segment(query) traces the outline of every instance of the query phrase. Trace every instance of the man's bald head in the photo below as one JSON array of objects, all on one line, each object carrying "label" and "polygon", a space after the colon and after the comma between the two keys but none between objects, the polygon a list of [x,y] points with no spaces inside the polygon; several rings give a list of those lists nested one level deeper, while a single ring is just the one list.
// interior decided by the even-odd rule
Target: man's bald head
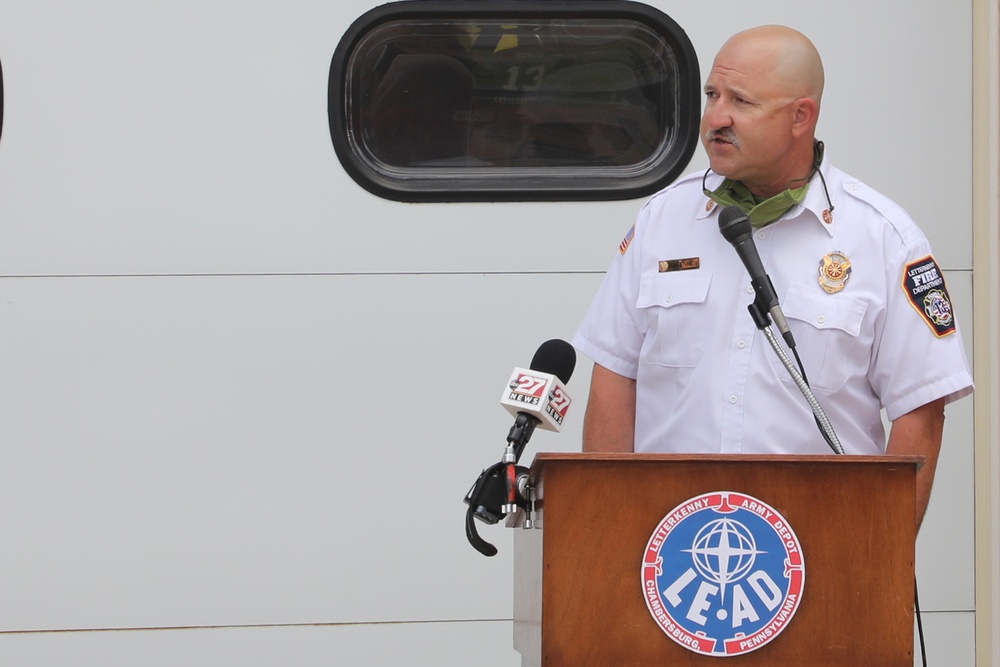
[{"label": "man's bald head", "polygon": [[768,79],[790,97],[810,97],[819,105],[822,97],[825,79],[822,60],[815,46],[805,35],[789,27],[778,25],[767,25],[749,29],[736,34],[727,41],[720,50],[715,61],[716,66],[725,66],[740,63],[745,67],[754,67],[758,76]]}]

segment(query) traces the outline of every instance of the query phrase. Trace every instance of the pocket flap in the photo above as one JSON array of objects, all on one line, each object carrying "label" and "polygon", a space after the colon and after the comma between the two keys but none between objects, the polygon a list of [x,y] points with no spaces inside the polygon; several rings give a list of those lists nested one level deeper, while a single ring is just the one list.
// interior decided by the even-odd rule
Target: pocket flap
[{"label": "pocket flap", "polygon": [[703,303],[706,299],[712,276],[710,271],[698,270],[658,273],[650,273],[642,276],[637,303],[637,308],[647,308],[655,306],[668,307],[686,303]]},{"label": "pocket flap", "polygon": [[808,286],[794,283],[789,286],[787,294],[781,304],[781,308],[786,317],[805,322],[818,329],[837,329],[858,337],[867,307],[866,302],[847,295],[835,294],[817,293],[818,287],[812,289]]}]

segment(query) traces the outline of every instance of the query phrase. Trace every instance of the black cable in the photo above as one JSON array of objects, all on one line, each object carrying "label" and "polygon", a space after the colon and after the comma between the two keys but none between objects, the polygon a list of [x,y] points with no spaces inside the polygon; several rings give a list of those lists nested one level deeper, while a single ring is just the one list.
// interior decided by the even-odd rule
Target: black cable
[{"label": "black cable", "polygon": [[797,351],[797,347],[792,347],[791,350],[793,354],[795,359],[801,376],[806,385],[809,386],[809,383],[804,367]]},{"label": "black cable", "polygon": [[914,592],[914,600],[915,612],[918,634],[922,663],[924,667],[927,665],[926,650],[922,622],[922,617],[919,603],[916,580],[915,579]]}]

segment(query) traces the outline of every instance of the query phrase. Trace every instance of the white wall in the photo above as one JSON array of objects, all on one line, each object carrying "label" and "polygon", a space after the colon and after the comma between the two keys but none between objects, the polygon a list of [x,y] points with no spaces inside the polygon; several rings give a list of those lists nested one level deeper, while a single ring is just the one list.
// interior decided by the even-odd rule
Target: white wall
[{"label": "white wall", "polygon": [[[462,497],[482,467],[499,458],[510,421],[496,401],[512,365],[526,365],[541,340],[571,336],[614,250],[642,203],[406,205],[379,200],[350,181],[333,153],[326,118],[326,86],[332,50],[367,2],[116,1],[0,0],[0,51],[5,85],[5,113],[0,152],[0,664],[371,665],[515,665],[519,660],[510,646],[510,534],[498,527],[482,531],[501,548],[499,557],[486,560],[464,542]],[[844,0],[834,5],[775,0],[751,5],[714,1],[657,3],[689,33],[706,72],[716,49],[731,32],[759,23],[785,22],[811,35],[824,56],[829,80],[820,131],[834,162],[900,201],[926,229],[945,268],[963,322],[971,316],[971,3]],[[971,642],[974,618],[971,401],[951,408],[938,485],[918,547],[918,568],[932,662],[971,665],[954,647]],[[537,433],[527,451],[577,449],[590,367],[583,359],[570,385],[579,400],[564,434]],[[705,168],[699,151],[691,169]]]}]

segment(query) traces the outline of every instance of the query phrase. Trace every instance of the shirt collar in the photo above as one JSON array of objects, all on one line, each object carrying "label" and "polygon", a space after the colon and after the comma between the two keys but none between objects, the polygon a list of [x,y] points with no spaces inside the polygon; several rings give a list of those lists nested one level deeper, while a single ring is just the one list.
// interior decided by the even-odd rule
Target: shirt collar
[{"label": "shirt collar", "polygon": [[[815,223],[825,228],[828,234],[833,237],[836,220],[833,210],[836,206],[836,192],[828,186],[831,175],[831,167],[828,149],[824,151],[818,172],[813,175],[805,198],[802,203],[793,207],[773,224],[779,224],[805,216],[812,219]],[[702,196],[703,205],[696,215],[696,219],[702,220],[715,215],[720,207],[712,200],[706,196]],[[710,172],[705,182],[709,190],[714,190],[722,184],[724,177]]]}]

